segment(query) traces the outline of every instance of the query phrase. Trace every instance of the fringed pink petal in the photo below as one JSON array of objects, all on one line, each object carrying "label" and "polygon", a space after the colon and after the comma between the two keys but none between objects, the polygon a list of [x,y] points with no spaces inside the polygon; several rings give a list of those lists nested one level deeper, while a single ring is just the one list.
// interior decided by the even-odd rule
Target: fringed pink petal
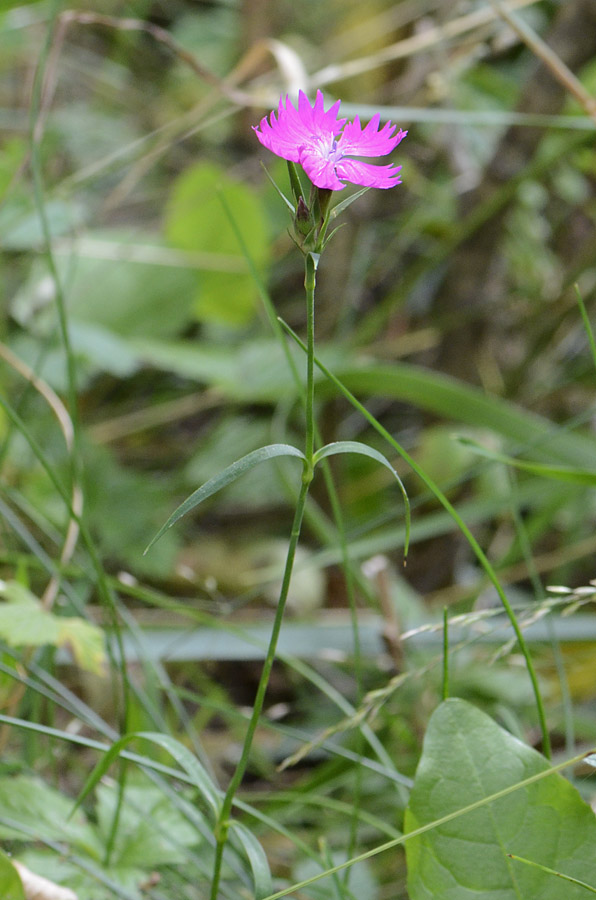
[{"label": "fringed pink petal", "polygon": [[367,157],[384,156],[391,152],[408,133],[387,122],[380,128],[380,115],[376,113],[363,129],[358,117],[352,122],[337,118],[340,104],[339,99],[325,112],[323,93],[318,90],[313,105],[304,92],[299,91],[297,109],[288,97],[280,99],[277,111],[262,119],[255,132],[260,142],[275,154],[287,160],[301,163],[312,183],[319,188],[342,191],[344,181],[364,186],[389,188],[401,182],[399,175],[401,166],[377,166],[349,159],[348,156]]},{"label": "fringed pink petal", "polygon": [[401,183],[399,174],[402,167],[390,165],[379,166],[349,159],[343,159],[334,166],[338,178],[358,185],[384,189],[390,188]]},{"label": "fringed pink petal", "polygon": [[303,150],[300,158],[300,162],[312,184],[318,187],[333,190],[341,190],[345,187],[338,179],[335,170],[335,164],[329,160],[315,147],[311,147]]},{"label": "fringed pink petal", "polygon": [[262,119],[258,127],[254,128],[256,134],[261,143],[271,151],[282,158],[296,162],[299,160],[300,148],[313,140],[313,137],[331,138],[339,134],[345,123],[345,119],[337,120],[336,116],[340,104],[339,100],[325,113],[324,108],[324,98],[319,90],[313,108],[303,91],[299,91],[298,110],[286,95],[284,108],[283,99],[280,99],[276,118],[275,112]]},{"label": "fringed pink petal", "polygon": [[384,156],[391,152],[408,133],[400,129],[395,135],[396,126],[389,121],[379,130],[380,117],[377,113],[363,129],[357,116],[352,122],[347,123],[338,142],[338,147],[344,156]]}]

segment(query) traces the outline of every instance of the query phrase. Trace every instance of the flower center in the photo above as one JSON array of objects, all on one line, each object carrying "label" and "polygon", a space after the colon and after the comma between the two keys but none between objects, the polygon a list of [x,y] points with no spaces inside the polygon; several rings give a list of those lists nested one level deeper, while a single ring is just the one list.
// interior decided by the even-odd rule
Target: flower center
[{"label": "flower center", "polygon": [[317,152],[335,166],[343,157],[343,155],[337,144],[337,140],[331,135],[322,136],[318,135],[315,135],[312,142]]},{"label": "flower center", "polygon": [[331,148],[328,154],[328,160],[334,164],[340,161],[343,157],[342,151],[338,148],[336,140],[333,140]]}]

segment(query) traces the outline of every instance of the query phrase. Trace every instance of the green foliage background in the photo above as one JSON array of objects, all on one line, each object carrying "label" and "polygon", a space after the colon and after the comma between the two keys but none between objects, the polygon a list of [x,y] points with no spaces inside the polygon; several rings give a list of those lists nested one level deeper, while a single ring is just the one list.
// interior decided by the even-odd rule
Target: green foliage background
[{"label": "green foliage background", "polygon": [[[251,129],[294,86],[342,99],[342,113],[367,119],[376,111],[410,131],[394,156],[403,166],[402,187],[367,193],[350,206],[321,263],[317,295],[317,354],[441,488],[483,546],[526,630],[538,671],[557,763],[596,744],[594,640],[594,389],[596,369],[590,330],[596,296],[596,159],[593,118],[519,35],[541,36],[593,97],[596,93],[596,21],[590,0],[516,3],[516,31],[490,3],[436,0],[159,2],[112,0],[74,4],[0,2],[0,640],[0,833],[5,847],[32,869],[89,897],[207,898],[211,863],[210,825],[200,784],[175,769],[166,748],[126,750],[70,821],[67,815],[102,753],[123,732],[160,732],[195,754],[217,794],[233,771],[264,653],[297,491],[295,463],[282,457],[255,467],[166,532],[146,556],[142,552],[181,501],[216,474],[262,445],[301,444],[302,408],[286,355],[268,320],[264,298],[301,335],[304,328],[302,260],[287,231],[290,219],[261,166],[287,192],[286,165],[261,149]],[[465,804],[424,808],[432,792],[424,779],[462,764],[465,748],[488,779],[488,762],[472,733],[503,743],[500,767],[510,758],[533,772],[542,749],[528,679],[486,576],[458,527],[419,478],[319,372],[315,399],[322,440],[366,443],[374,459],[340,454],[329,462],[342,513],[339,525],[322,474],[314,484],[268,705],[235,813],[239,824],[226,865],[222,897],[253,896],[271,875],[280,891]],[[401,898],[483,896],[424,872],[413,838],[407,861],[400,845],[303,889],[307,897]],[[596,886],[590,854],[580,843],[566,856],[541,861]],[[591,822],[592,782],[573,769],[569,817]],[[561,896],[545,875],[500,858],[497,867],[532,885],[524,892]],[[396,468],[412,503],[412,541],[405,570],[403,502],[392,472],[374,462],[383,453]],[[450,701],[442,706],[442,608],[450,617]],[[3,856],[0,871],[5,896],[21,897]],[[424,839],[431,859],[445,836],[437,829]],[[540,841],[509,850],[537,860]],[[349,550],[350,572],[342,572],[342,530]],[[301,373],[303,353],[292,344],[288,352]],[[449,757],[430,747],[437,733]]]}]

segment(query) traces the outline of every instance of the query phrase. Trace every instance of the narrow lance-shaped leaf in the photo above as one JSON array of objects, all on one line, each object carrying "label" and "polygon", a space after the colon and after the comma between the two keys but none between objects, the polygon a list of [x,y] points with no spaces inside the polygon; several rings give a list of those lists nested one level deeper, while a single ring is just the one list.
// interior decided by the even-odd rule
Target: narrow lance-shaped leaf
[{"label": "narrow lance-shaped leaf", "polygon": [[273,178],[268,171],[266,167],[263,164],[262,167],[268,179],[274,188],[278,195],[282,200],[290,211],[293,216],[295,212],[294,207],[290,201],[281,190],[278,186]]},{"label": "narrow lance-shaped leaf", "polygon": [[296,204],[298,204],[300,199],[304,200],[304,191],[296,165],[292,161],[287,160],[288,173],[292,191]]},{"label": "narrow lance-shaped leaf", "polygon": [[409,498],[400,477],[386,457],[374,448],[362,443],[353,441],[341,441],[328,444],[316,451],[313,457],[313,464],[316,465],[320,460],[333,455],[344,453],[351,453],[366,456],[380,463],[392,473],[398,484],[404,500],[405,510],[405,526],[406,534],[404,544],[404,556],[407,556],[410,537],[411,519]]},{"label": "narrow lance-shaped leaf", "polygon": [[233,821],[231,825],[232,829],[242,846],[248,860],[252,872],[255,892],[255,900],[264,900],[272,891],[271,875],[266,855],[260,843],[250,830],[238,821]]},{"label": "narrow lance-shaped leaf", "polygon": [[588,314],[581,294],[578,285],[575,283],[575,291],[583,323],[590,347],[595,368],[596,366],[596,341],[590,319]]},{"label": "narrow lance-shaped leaf", "polygon": [[343,200],[333,207],[330,213],[330,219],[334,219],[370,189],[369,187],[363,187],[350,196]]},{"label": "narrow lance-shaped leaf", "polygon": [[457,436],[457,441],[479,455],[493,461],[501,463],[535,475],[561,481],[596,486],[596,471],[574,467],[554,465],[519,459],[505,455],[490,449],[465,436]]},{"label": "narrow lance-shaped leaf", "polygon": [[216,493],[262,462],[280,456],[293,456],[304,460],[304,454],[294,446],[285,444],[272,444],[260,448],[244,456],[210,479],[194,492],[176,509],[149,544],[143,553],[147,553],[160,537],[182,517],[209,497]]},{"label": "narrow lance-shaped leaf", "polygon": [[150,741],[167,750],[176,761],[185,771],[191,779],[201,796],[216,818],[220,813],[221,793],[197,758],[181,743],[168,735],[152,732],[134,732],[125,735],[113,744],[97,764],[87,779],[76,801],[71,814],[76,810],[90,792],[97,784],[126,746],[135,739],[142,739]]},{"label": "narrow lance-shaped leaf", "polygon": [[[519,625],[514,611],[487,556],[465,522],[437,485],[381,424],[356,398],[340,380],[315,356],[314,361],[317,366],[343,395],[391,445],[425,483],[459,527],[498,594],[515,634],[526,664],[535,699],[545,753],[550,756],[550,737],[541,693],[536,674],[524,635]],[[305,345],[289,326],[280,319],[282,326],[304,350]]]}]

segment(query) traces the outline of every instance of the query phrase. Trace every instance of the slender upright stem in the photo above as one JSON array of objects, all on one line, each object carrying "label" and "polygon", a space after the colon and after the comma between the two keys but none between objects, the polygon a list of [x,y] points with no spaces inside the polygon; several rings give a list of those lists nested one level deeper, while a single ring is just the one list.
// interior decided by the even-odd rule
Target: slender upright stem
[{"label": "slender upright stem", "polygon": [[442,691],[442,699],[447,700],[449,696],[449,631],[448,608],[446,605],[443,610],[443,668]]},{"label": "slender upright stem", "polygon": [[307,347],[306,400],[306,429],[305,452],[307,462],[311,467],[314,451],[314,414],[313,410],[314,398],[314,298],[316,283],[316,275],[319,258],[319,254],[313,253],[307,253],[305,260],[305,284],[307,315]]},{"label": "slender upright stem", "polygon": [[216,847],[210,900],[217,900],[218,896],[224,852],[227,840],[234,797],[242,782],[248,763],[254,738],[263,708],[282,624],[309,488],[313,477],[314,433],[314,298],[316,282],[316,272],[319,258],[318,254],[308,253],[305,262],[305,286],[307,305],[307,363],[306,386],[305,460],[301,486],[296,505],[280,593],[268,646],[249,723],[247,729],[239,762],[227,788],[215,826]]},{"label": "slender upright stem", "polygon": [[[320,371],[333,383],[342,394],[363,416],[382,437],[389,443],[426,485],[453,519],[465,537],[479,562],[498,594],[514,632],[526,664],[526,668],[532,685],[542,736],[542,751],[547,760],[551,758],[551,746],[544,705],[536,673],[525,637],[512,607],[486,554],[460,515],[440,489],[434,482],[407,452],[333,373],[319,360],[315,358],[315,362]],[[306,346],[287,324],[281,320],[282,326],[303,350],[307,350]]]}]

